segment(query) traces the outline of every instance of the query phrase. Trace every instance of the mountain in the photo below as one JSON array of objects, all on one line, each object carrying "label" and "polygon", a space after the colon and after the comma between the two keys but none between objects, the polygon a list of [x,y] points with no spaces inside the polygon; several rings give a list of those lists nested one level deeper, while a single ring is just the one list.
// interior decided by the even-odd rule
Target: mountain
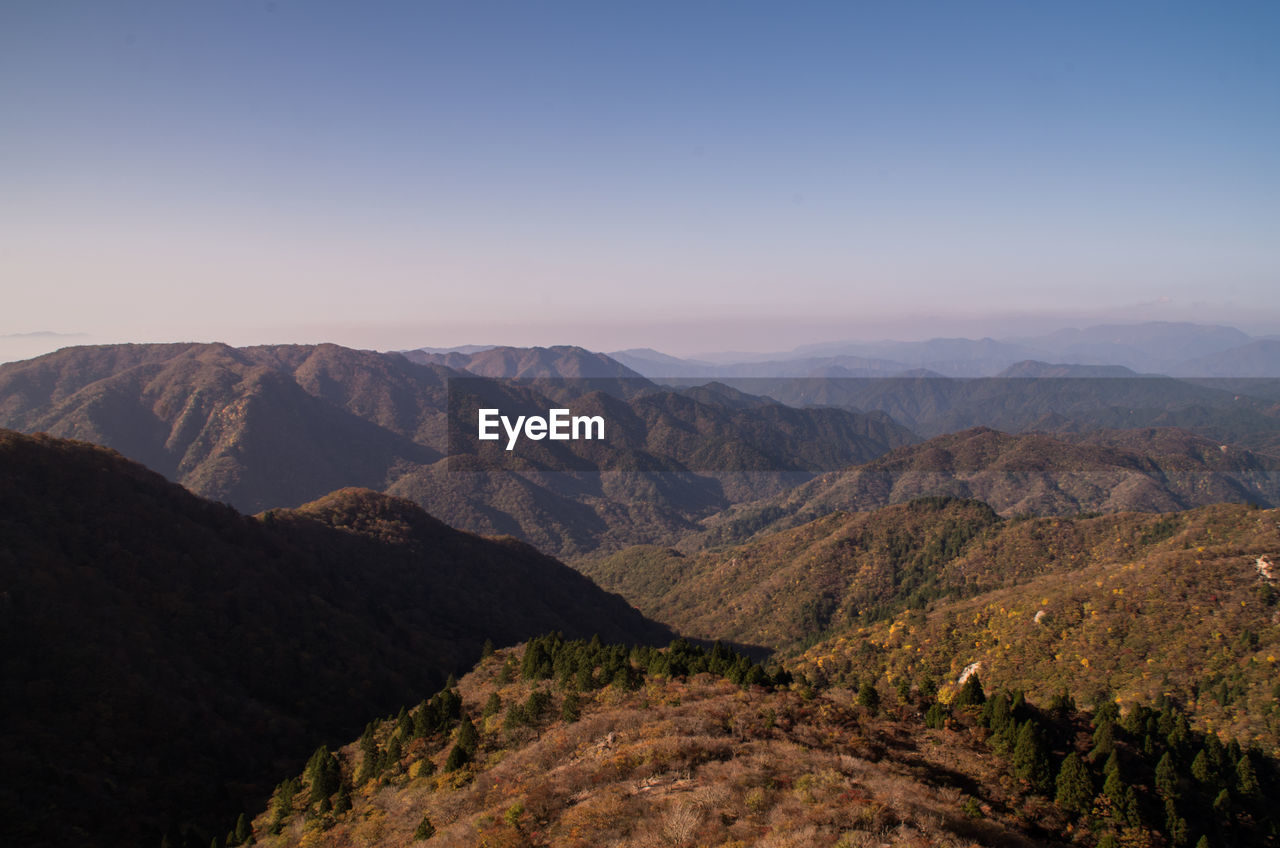
[{"label": "mountain", "polygon": [[1280,340],[1270,339],[1261,339],[1223,351],[1217,351],[1181,362],[1172,368],[1170,372],[1180,376],[1220,378],[1240,377],[1245,378],[1280,378]]},{"label": "mountain", "polygon": [[443,437],[447,371],[414,366],[402,358],[331,346],[280,346],[237,349],[218,344],[119,345],[65,349],[36,359],[0,367],[0,426],[90,441],[112,447],[198,493],[253,511],[275,506],[294,506],[345,485],[384,489],[398,465],[437,462],[442,450],[428,442],[434,429]]},{"label": "mountain", "polygon": [[[400,355],[351,350],[333,345],[232,348],[224,345],[178,344],[70,348],[29,361],[0,366],[0,426],[92,441],[115,448],[196,492],[249,511],[296,506],[343,486],[360,486],[409,496],[454,525],[478,532],[513,533],[562,555],[589,551],[609,538],[610,544],[657,540],[685,532],[696,520],[739,500],[775,492],[814,473],[870,458],[915,437],[887,418],[839,410],[800,410],[762,399],[747,413],[743,396],[659,388],[609,359],[574,348],[482,350],[463,363],[482,371],[518,375],[515,379],[488,379],[444,365],[414,363]],[[611,424],[604,442],[527,442],[515,453],[475,442],[475,410],[463,403],[473,395],[502,410],[544,415],[553,406],[606,415]],[[731,472],[773,475],[769,480],[719,479],[716,475]],[[496,474],[477,491],[476,472]],[[660,481],[644,479],[650,473],[667,475]],[[601,470],[623,474],[604,480]],[[500,489],[511,497],[490,497]]]},{"label": "mountain", "polygon": [[867,511],[925,496],[942,495],[983,500],[1001,514],[1074,515],[1085,512],[1170,511],[1224,502],[1280,506],[1280,459],[1224,446],[1182,430],[1167,428],[1103,431],[1057,437],[1040,433],[1008,434],[985,428],[975,428],[897,449],[864,465],[822,475],[777,496],[736,506],[707,521],[709,541],[739,540],[766,527],[778,530],[840,510]]},{"label": "mountain", "polygon": [[549,630],[642,642],[667,641],[669,633],[571,569],[514,540],[490,540],[453,530],[407,501],[365,490],[345,489],[296,510],[273,510],[253,519],[196,496],[110,450],[78,442],[0,431],[0,633],[3,637],[0,764],[0,838],[5,844],[153,844],[172,820],[215,824],[255,801],[281,774],[296,769],[318,740],[346,738],[372,715],[421,697],[476,660],[486,639],[508,645]]},{"label": "mountain", "polygon": [[1270,352],[1259,354],[1251,343],[1265,339],[1254,339],[1236,328],[1183,322],[1150,322],[1146,323],[1068,328],[1045,334],[1001,339],[936,338],[924,341],[826,342],[802,346],[785,353],[707,353],[694,360],[683,360],[644,350],[619,352],[622,356],[635,353],[629,366],[651,378],[804,377],[819,376],[840,366],[852,372],[844,376],[882,376],[923,368],[944,376],[962,378],[991,377],[1018,363],[1030,360],[1092,366],[1121,366],[1135,371],[1194,376],[1280,376]]},{"label": "mountain", "polygon": [[436,364],[484,377],[518,379],[551,378],[626,379],[640,381],[644,379],[642,375],[602,353],[595,353],[576,346],[555,346],[550,348],[535,347],[531,348],[495,347],[472,352],[428,353],[422,350],[405,352],[405,357],[420,364]]},{"label": "mountain", "polygon": [[1039,336],[1009,341],[1041,349],[1059,361],[1092,364],[1122,365],[1141,372],[1168,372],[1172,367],[1191,358],[1206,356],[1241,346],[1251,341],[1248,335],[1233,327],[1182,322],[1149,322],[1140,324],[1100,325],[1080,329],[1070,328]]},{"label": "mountain", "polygon": [[[827,405],[862,412],[882,412],[925,438],[983,425],[1011,433],[1038,430],[1062,432],[1150,427],[1184,427],[1208,438],[1256,450],[1275,450],[1280,432],[1280,410],[1272,381],[1214,380],[1191,381],[1159,376],[1127,375],[1108,367],[1097,373],[1098,366],[1020,365],[1008,376],[960,380],[926,375],[903,375],[878,379],[725,379],[733,387],[796,406]],[[1050,376],[1058,371],[1072,376]],[[1253,385],[1260,391],[1250,394]]]},{"label": "mountain", "polygon": [[[1280,556],[1280,512],[1235,505],[1210,506],[1180,513],[1122,513],[1098,517],[1002,519],[981,501],[927,498],[869,513],[835,513],[796,528],[762,535],[740,545],[694,552],[639,546],[579,566],[596,581],[689,637],[716,637],[793,652],[812,646],[798,669],[809,675],[817,667],[862,678],[868,673],[952,682],[970,662],[984,662],[983,679],[1048,700],[1063,686],[1091,701],[1111,691],[1126,703],[1175,696],[1203,730],[1222,728],[1280,753],[1280,713],[1275,708],[1275,663],[1280,657],[1280,593],[1274,563]],[[1210,693],[1225,682],[1228,692],[1222,699]],[[1033,620],[1042,608],[1051,621]]]},{"label": "mountain", "polygon": [[335,751],[318,748],[306,770],[277,787],[269,807],[230,836],[230,843],[264,846],[473,846],[717,845],[758,846],[800,845],[1013,846],[1193,843],[1274,845],[1277,822],[1269,801],[1280,786],[1274,757],[1192,729],[1175,703],[1129,705],[1125,717],[1105,699],[1086,712],[1064,691],[1045,701],[984,688],[976,675],[950,698],[940,698],[930,682],[905,675],[879,679],[871,668],[849,687],[749,673],[725,650],[699,651],[677,641],[662,652],[546,638],[490,656],[452,688],[394,717],[370,722],[361,738]]},{"label": "mountain", "polygon": [[1084,365],[1047,363],[1033,360],[1025,360],[1010,366],[995,376],[1001,378],[1018,378],[1031,379],[1054,378],[1134,378],[1142,376],[1127,367],[1115,365]]},{"label": "mountain", "polygon": [[905,609],[878,622],[863,622],[811,647],[795,667],[837,681],[843,673],[861,678],[872,672],[953,683],[965,668],[976,667],[987,684],[1026,692],[1029,699],[1043,700],[1066,688],[1084,703],[1116,698],[1126,714],[1138,703],[1178,703],[1196,728],[1254,743],[1274,754],[1280,751],[1280,712],[1275,663],[1280,662],[1280,587],[1275,566],[1280,546],[1276,512],[1222,505],[1162,516],[1136,516],[1069,521],[1042,519],[1026,522],[1020,533],[1027,541],[1041,536],[1040,551],[1028,547],[1025,552],[1039,574],[966,599],[945,599],[916,610]]},{"label": "mountain", "polygon": [[612,359],[648,378],[659,377],[689,377],[694,378],[714,372],[715,367],[711,363],[690,359],[683,359],[665,354],[650,348],[637,348],[611,352],[606,354]]}]

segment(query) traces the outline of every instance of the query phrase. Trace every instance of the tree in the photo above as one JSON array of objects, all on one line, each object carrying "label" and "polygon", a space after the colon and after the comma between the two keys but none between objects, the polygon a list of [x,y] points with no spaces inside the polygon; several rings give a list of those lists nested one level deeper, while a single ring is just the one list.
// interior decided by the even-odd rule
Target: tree
[{"label": "tree", "polygon": [[1108,757],[1115,751],[1115,740],[1114,736],[1115,728],[1114,721],[1103,721],[1097,724],[1092,737],[1093,747],[1090,753],[1090,759],[1094,761]]},{"label": "tree", "polygon": [[858,704],[874,712],[878,711],[880,703],[880,698],[879,693],[874,684],[870,682],[866,682],[861,685],[858,694]]},{"label": "tree", "polygon": [[1178,777],[1176,765],[1170,752],[1166,752],[1158,762],[1155,771],[1155,785],[1158,793],[1167,799],[1175,799],[1179,796],[1178,787]]},{"label": "tree", "polygon": [[228,839],[228,844],[233,844],[238,846],[246,844],[252,841],[253,837],[252,829],[245,814],[241,813],[238,818],[232,836],[234,842]]},{"label": "tree", "polygon": [[456,743],[451,749],[446,761],[445,768],[446,773],[456,771],[466,765],[471,759],[471,755]]},{"label": "tree", "polygon": [[579,696],[576,692],[571,691],[566,694],[562,704],[561,719],[567,723],[572,723],[579,720],[581,713],[581,708]]},{"label": "tree", "polygon": [[1240,795],[1247,798],[1256,796],[1260,789],[1256,772],[1249,754],[1245,752],[1241,757],[1236,769],[1237,779],[1237,788]]},{"label": "tree", "polygon": [[1018,779],[1027,781],[1033,790],[1043,792],[1049,787],[1051,774],[1047,748],[1038,727],[1033,719],[1028,719],[1020,728],[1012,757],[1014,776]]},{"label": "tree", "polygon": [[925,715],[925,721],[926,727],[933,729],[941,729],[945,727],[946,719],[947,715],[945,707],[939,702],[935,701],[930,706]]},{"label": "tree", "polygon": [[1191,766],[1191,774],[1198,781],[1205,784],[1210,784],[1215,782],[1216,775],[1209,758],[1205,752],[1201,750],[1194,759]]},{"label": "tree", "polygon": [[327,797],[336,792],[341,782],[341,769],[337,758],[330,752],[326,746],[322,745],[313,754],[305,767],[304,775],[311,786],[311,801],[315,802]]},{"label": "tree", "polygon": [[468,716],[464,715],[461,720],[455,739],[456,745],[462,748],[469,756],[474,754],[478,746],[479,736],[474,724]]},{"label": "tree", "polygon": [[428,816],[424,816],[416,828],[413,835],[414,841],[430,839],[435,833],[436,829],[430,820]]},{"label": "tree", "polygon": [[1056,781],[1056,803],[1068,811],[1080,813],[1088,811],[1094,795],[1093,784],[1087,769],[1079,755],[1073,752],[1064,759]]},{"label": "tree", "polygon": [[985,703],[986,696],[977,673],[972,673],[966,680],[955,700],[955,705],[960,707],[969,706],[979,706]]}]

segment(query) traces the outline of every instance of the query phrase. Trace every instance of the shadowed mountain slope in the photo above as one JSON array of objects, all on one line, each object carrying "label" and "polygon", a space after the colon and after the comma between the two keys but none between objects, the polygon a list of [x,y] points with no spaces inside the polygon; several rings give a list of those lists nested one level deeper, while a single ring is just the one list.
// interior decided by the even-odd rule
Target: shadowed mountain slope
[{"label": "shadowed mountain slope", "polygon": [[666,641],[670,634],[568,567],[515,540],[495,541],[452,530],[409,502],[364,490],[342,490],[297,510],[274,510],[252,519],[200,498],[106,449],[77,442],[0,431],[0,630],[3,640],[0,769],[0,826],[4,844],[139,844],[156,840],[171,820],[217,822],[255,802],[267,786],[298,765],[318,740],[356,733],[368,716],[420,697],[475,660],[486,637],[508,645],[549,629],[633,641]]}]

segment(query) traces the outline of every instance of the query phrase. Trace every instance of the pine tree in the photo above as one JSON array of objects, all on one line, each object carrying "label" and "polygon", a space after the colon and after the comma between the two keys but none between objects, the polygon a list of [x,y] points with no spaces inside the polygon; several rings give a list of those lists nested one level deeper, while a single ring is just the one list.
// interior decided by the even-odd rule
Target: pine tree
[{"label": "pine tree", "polygon": [[469,755],[473,755],[477,749],[479,737],[475,726],[472,722],[469,716],[464,715],[461,720],[455,739],[456,744],[462,748]]},{"label": "pine tree", "polygon": [[436,829],[428,817],[424,815],[414,832],[413,837],[415,841],[429,839],[435,834]]},{"label": "pine tree", "polygon": [[860,687],[858,693],[858,701],[859,705],[867,708],[874,713],[878,711],[880,703],[880,698],[879,693],[875,686],[872,682],[865,682]]},{"label": "pine tree", "polygon": [[253,837],[253,832],[246,815],[242,812],[238,818],[232,835],[234,842],[228,839],[228,844],[233,844],[237,846],[244,845],[252,841]]},{"label": "pine tree", "polygon": [[1249,754],[1245,752],[1240,758],[1236,770],[1236,786],[1239,793],[1242,797],[1251,798],[1259,794],[1260,788],[1256,772]]},{"label": "pine tree", "polygon": [[1017,779],[1027,781],[1033,790],[1040,792],[1046,791],[1050,784],[1051,774],[1047,750],[1038,727],[1032,719],[1028,719],[1020,728],[1012,757],[1014,775]]},{"label": "pine tree", "polygon": [[926,727],[933,729],[941,729],[945,727],[947,714],[945,707],[939,702],[935,701],[930,706],[925,715],[925,719]]},{"label": "pine tree", "polygon": [[1179,795],[1177,769],[1171,753],[1167,751],[1158,762],[1155,771],[1155,785],[1158,793],[1166,799],[1176,799]]},{"label": "pine tree", "polygon": [[352,807],[351,789],[348,784],[344,782],[339,787],[334,804],[333,809],[336,814],[340,814],[349,811]]},{"label": "pine tree", "polygon": [[561,719],[567,723],[572,723],[579,720],[581,713],[581,706],[578,693],[571,691],[566,694],[562,704]]},{"label": "pine tree", "polygon": [[1068,811],[1080,813],[1089,810],[1094,794],[1092,781],[1080,756],[1073,752],[1064,759],[1056,781],[1056,803]]},{"label": "pine tree", "polygon": [[955,700],[955,705],[959,707],[972,706],[980,706],[986,702],[986,696],[977,673],[972,673],[966,680]]},{"label": "pine tree", "polygon": [[1104,721],[1097,724],[1092,738],[1093,747],[1090,753],[1090,759],[1095,762],[1100,759],[1108,757],[1115,751],[1115,726],[1113,721]]},{"label": "pine tree", "polygon": [[1204,784],[1209,784],[1214,783],[1216,777],[1208,756],[1202,749],[1194,759],[1191,766],[1191,774],[1198,781]]},{"label": "pine tree", "polygon": [[493,641],[487,637],[482,646],[481,653],[481,660],[486,659],[495,653],[495,647]]}]

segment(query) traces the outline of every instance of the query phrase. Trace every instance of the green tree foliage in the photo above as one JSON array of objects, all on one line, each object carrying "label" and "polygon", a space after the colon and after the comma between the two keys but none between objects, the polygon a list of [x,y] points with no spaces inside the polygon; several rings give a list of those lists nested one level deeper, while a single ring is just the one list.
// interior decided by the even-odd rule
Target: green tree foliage
[{"label": "green tree foliage", "polygon": [[304,779],[309,782],[312,802],[316,802],[323,798],[327,798],[337,791],[341,783],[341,769],[338,759],[329,751],[327,747],[322,745],[314,753],[308,762],[304,772]]},{"label": "green tree foliage", "polygon": [[1063,761],[1057,777],[1055,801],[1058,805],[1071,812],[1081,813],[1089,810],[1094,796],[1094,792],[1092,780],[1082,759],[1073,751]]},{"label": "green tree foliage", "polygon": [[1160,795],[1167,799],[1175,799],[1179,796],[1177,767],[1171,752],[1165,752],[1157,764],[1155,771],[1155,786]]},{"label": "green tree foliage", "polygon": [[941,729],[945,727],[947,716],[947,710],[940,702],[934,701],[925,714],[925,719],[926,727],[933,729]]},{"label": "green tree foliage", "polygon": [[413,836],[414,841],[430,839],[436,833],[436,829],[429,817],[424,815],[424,816],[415,829]]},{"label": "green tree foliage", "polygon": [[579,695],[573,691],[569,691],[565,696],[562,704],[561,715],[561,720],[567,723],[572,723],[578,721],[581,715],[581,705]]},{"label": "green tree foliage", "polygon": [[1044,792],[1049,788],[1052,774],[1046,745],[1039,727],[1033,719],[1028,719],[1020,728],[1012,756],[1012,763],[1015,777],[1028,783],[1034,791]]},{"label": "green tree foliage", "polygon": [[972,673],[966,680],[956,697],[954,702],[957,707],[980,706],[986,702],[986,696],[977,673]]},{"label": "green tree foliage", "polygon": [[249,844],[253,841],[253,832],[246,813],[241,813],[238,817],[233,831],[229,835],[227,841],[227,846],[239,846]]},{"label": "green tree foliage", "polygon": [[878,711],[880,704],[880,696],[878,691],[873,682],[865,682],[860,687],[858,693],[858,701],[859,705],[867,708],[874,713]]},{"label": "green tree foliage", "polygon": [[1252,798],[1259,795],[1259,783],[1257,774],[1250,755],[1247,753],[1241,756],[1236,769],[1236,789],[1243,798]]},{"label": "green tree foliage", "polygon": [[455,739],[455,743],[468,753],[468,755],[473,755],[477,750],[479,739],[479,735],[474,724],[468,716],[463,715],[458,728]]},{"label": "green tree foliage", "polygon": [[1115,723],[1110,720],[1104,720],[1096,724],[1092,739],[1092,748],[1090,754],[1090,760],[1096,761],[1108,758],[1115,752]]}]

